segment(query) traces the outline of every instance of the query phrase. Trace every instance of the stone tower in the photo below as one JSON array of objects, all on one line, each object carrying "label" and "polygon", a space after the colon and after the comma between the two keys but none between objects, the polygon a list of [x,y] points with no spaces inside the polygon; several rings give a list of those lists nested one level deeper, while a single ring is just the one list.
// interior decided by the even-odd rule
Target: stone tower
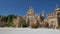
[{"label": "stone tower", "polygon": [[34,24],[38,23],[37,22],[35,18],[35,16],[34,9],[31,7],[33,6],[31,6],[28,11],[26,15],[26,23],[29,23],[29,25]]},{"label": "stone tower", "polygon": [[49,26],[54,28],[58,28],[56,27],[60,26],[60,8],[58,8],[58,5],[57,5],[55,10],[53,14],[49,14],[48,17]]},{"label": "stone tower", "polygon": [[46,15],[45,14],[44,9],[42,12],[42,21],[44,21]]},{"label": "stone tower", "polygon": [[42,16],[45,17],[45,13],[43,9],[42,14]]},{"label": "stone tower", "polygon": [[57,23],[59,27],[60,25],[60,7],[59,9],[57,4],[57,7],[55,11],[55,13],[57,16],[58,23]]}]

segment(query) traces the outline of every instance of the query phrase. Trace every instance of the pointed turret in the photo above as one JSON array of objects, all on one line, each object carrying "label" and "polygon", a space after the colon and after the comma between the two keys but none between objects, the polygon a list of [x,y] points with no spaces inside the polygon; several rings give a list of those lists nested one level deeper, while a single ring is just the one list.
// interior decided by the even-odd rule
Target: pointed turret
[{"label": "pointed turret", "polygon": [[41,17],[39,12],[37,19],[38,18],[39,23],[41,18]]},{"label": "pointed turret", "polygon": [[60,10],[60,7],[59,9],[58,4],[56,4],[56,10]]},{"label": "pointed turret", "polygon": [[42,14],[42,16],[45,17],[45,13],[43,9]]},{"label": "pointed turret", "polygon": [[56,4],[56,8],[58,8],[58,4]]},{"label": "pointed turret", "polygon": [[34,12],[34,8],[33,10],[32,6],[30,6],[28,11],[27,14],[30,15],[32,14],[33,16]]}]

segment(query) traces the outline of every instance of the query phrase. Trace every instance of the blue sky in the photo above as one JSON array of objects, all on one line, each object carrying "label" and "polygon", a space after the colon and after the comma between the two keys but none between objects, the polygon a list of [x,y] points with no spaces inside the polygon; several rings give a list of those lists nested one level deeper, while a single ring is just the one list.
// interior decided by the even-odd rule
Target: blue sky
[{"label": "blue sky", "polygon": [[5,15],[5,16],[10,14],[19,15],[17,16],[22,16],[26,15],[27,10],[28,12],[29,6],[32,6],[36,14],[41,13],[42,13],[43,9],[47,15],[48,14],[55,12],[54,11],[55,8],[56,10],[56,5],[57,3],[60,8],[60,0],[0,0],[0,15]]}]

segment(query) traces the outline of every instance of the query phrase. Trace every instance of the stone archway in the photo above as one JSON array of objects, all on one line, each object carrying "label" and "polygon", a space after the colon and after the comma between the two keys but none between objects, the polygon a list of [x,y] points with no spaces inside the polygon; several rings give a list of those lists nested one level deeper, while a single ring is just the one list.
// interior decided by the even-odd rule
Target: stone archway
[{"label": "stone archway", "polygon": [[55,28],[55,24],[53,20],[50,24],[51,26],[51,28]]}]

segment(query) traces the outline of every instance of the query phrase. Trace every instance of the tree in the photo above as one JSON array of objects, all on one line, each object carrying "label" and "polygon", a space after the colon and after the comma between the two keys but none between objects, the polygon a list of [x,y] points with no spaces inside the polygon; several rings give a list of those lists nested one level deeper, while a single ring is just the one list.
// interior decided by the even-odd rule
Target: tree
[{"label": "tree", "polygon": [[13,19],[17,17],[13,15],[8,15],[7,18],[7,26],[9,27],[10,26],[14,27],[13,20]]}]

